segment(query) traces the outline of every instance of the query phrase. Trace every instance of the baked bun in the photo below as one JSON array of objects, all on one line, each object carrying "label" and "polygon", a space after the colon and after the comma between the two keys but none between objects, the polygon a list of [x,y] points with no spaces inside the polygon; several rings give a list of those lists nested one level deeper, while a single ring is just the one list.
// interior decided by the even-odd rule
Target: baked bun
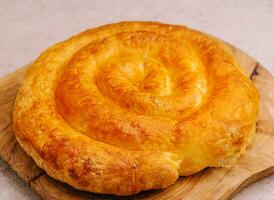
[{"label": "baked bun", "polygon": [[51,176],[78,189],[98,193],[121,195],[131,195],[144,190],[166,188],[175,182],[179,176],[191,175],[207,167],[227,167],[232,165],[250,142],[254,132],[259,100],[257,91],[252,83],[244,74],[226,46],[212,37],[182,26],[167,25],[153,22],[123,22],[88,30],[51,47],[41,54],[29,69],[17,96],[13,114],[14,130],[18,141],[22,148],[33,158],[35,162]]}]

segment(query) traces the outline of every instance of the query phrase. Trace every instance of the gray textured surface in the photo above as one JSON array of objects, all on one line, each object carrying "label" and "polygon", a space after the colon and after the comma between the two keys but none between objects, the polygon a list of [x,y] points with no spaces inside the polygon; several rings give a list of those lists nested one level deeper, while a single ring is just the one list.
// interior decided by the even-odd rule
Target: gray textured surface
[{"label": "gray textured surface", "polygon": [[[12,71],[36,58],[42,50],[51,45],[85,29],[103,24],[125,20],[152,20],[170,23],[183,24],[212,34],[225,40],[247,52],[258,60],[274,74],[274,0],[248,0],[244,1],[228,0],[197,1],[193,0],[167,0],[147,1],[143,0],[129,1],[115,0],[111,1],[103,0],[93,1],[89,0],[81,1],[72,1],[58,0],[42,1],[26,0],[18,1],[0,0],[0,76],[4,76]],[[0,200],[9,200],[18,199],[23,200],[28,199],[32,200],[39,199],[16,175],[8,166],[7,164],[0,160]],[[236,196],[234,200],[269,200],[274,199],[274,175],[252,185]]]}]

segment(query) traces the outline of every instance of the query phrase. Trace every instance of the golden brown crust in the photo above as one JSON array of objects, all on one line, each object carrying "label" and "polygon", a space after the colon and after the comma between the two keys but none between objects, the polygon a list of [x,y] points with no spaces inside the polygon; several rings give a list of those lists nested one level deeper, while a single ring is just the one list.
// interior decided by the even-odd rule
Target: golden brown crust
[{"label": "golden brown crust", "polygon": [[144,190],[168,187],[178,179],[179,175],[191,175],[209,166],[223,167],[232,165],[250,142],[254,131],[259,99],[257,91],[252,83],[243,73],[235,60],[224,45],[209,36],[185,27],[149,22],[123,22],[88,30],[48,49],[33,63],[17,96],[13,114],[14,128],[18,142],[40,167],[53,177],[69,184],[78,189],[94,192],[121,195],[130,195]]}]

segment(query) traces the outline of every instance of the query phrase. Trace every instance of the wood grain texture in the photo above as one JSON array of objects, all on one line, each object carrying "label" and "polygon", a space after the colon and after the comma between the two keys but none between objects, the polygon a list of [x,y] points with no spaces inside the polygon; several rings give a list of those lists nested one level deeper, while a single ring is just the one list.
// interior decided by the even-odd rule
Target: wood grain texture
[{"label": "wood grain texture", "polygon": [[175,199],[224,200],[231,199],[236,193],[259,179],[274,173],[274,79],[272,75],[260,65],[257,61],[233,46],[229,46],[245,72],[255,84],[260,92],[261,105],[257,123],[257,133],[252,144],[244,155],[242,155],[237,164],[233,167],[229,169],[223,168],[209,168],[195,175],[187,177],[182,177],[173,185],[165,190],[149,191],[140,193],[140,194],[128,197],[118,197],[107,195],[102,195],[79,191],[50,177],[42,170],[38,168],[34,162],[20,147],[16,142],[12,128],[12,108],[19,85],[26,70],[27,66],[0,80],[0,155],[2,159],[8,162],[11,166],[24,181],[44,199],[56,199],[54,200],[69,199],[83,200],[86,199],[131,199]]}]

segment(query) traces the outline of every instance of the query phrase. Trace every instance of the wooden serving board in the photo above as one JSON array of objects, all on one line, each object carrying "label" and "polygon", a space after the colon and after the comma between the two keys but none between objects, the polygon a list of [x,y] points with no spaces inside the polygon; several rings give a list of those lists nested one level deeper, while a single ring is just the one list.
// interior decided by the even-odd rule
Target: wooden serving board
[{"label": "wooden serving board", "polygon": [[112,199],[157,199],[161,200],[166,199],[208,200],[227,200],[247,186],[261,178],[269,175],[274,172],[274,77],[255,60],[235,47],[230,46],[235,56],[245,72],[252,80],[256,85],[260,92],[261,105],[257,124],[256,135],[254,141],[245,154],[241,156],[237,164],[233,167],[229,169],[223,168],[209,168],[195,175],[187,177],[182,177],[172,186],[164,190],[160,190],[144,192],[130,197],[119,197],[107,195],[101,195],[77,190],[48,176],[44,171],[37,167],[33,160],[21,149],[16,140],[12,128],[12,109],[17,91],[27,66],[20,69],[8,76],[0,79],[0,155],[17,173],[26,183],[44,199],[57,200],[66,199],[80,200],[89,199],[93,200]]}]

